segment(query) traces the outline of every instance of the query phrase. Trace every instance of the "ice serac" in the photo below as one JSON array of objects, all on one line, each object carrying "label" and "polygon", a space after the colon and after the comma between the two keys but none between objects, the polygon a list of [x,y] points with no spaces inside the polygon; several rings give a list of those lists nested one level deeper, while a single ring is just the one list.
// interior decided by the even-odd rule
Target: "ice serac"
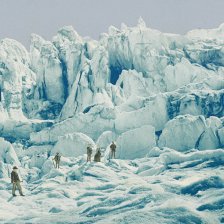
[{"label": "ice serac", "polygon": [[167,111],[170,119],[171,119],[178,115],[190,114],[193,115],[202,115],[206,117],[214,116],[221,117],[224,115],[224,92],[222,88],[215,89],[217,88],[212,89],[206,84],[200,83],[195,84],[191,85],[190,84],[177,90],[173,92],[170,92],[166,94],[168,98],[167,103]]},{"label": "ice serac", "polygon": [[147,125],[149,126],[142,126],[141,128],[133,129],[129,131],[123,133],[118,137],[117,142],[117,158],[124,159],[131,159],[144,157],[150,150],[152,148],[156,145],[155,131],[154,127]]},{"label": "ice serac", "polygon": [[190,35],[183,36],[177,35],[165,34],[142,25],[139,26],[131,28],[125,27],[127,28],[119,30],[113,27],[109,28],[109,37],[107,43],[110,59],[110,63],[112,75],[118,77],[122,70],[134,69],[139,72],[142,72],[148,83],[151,92],[166,91],[170,91],[190,83],[204,80],[205,78],[214,74],[222,64],[223,52],[223,38],[221,38],[221,33],[223,32],[223,28],[216,29],[219,35],[215,35],[215,39],[207,41],[202,38],[197,41]]},{"label": "ice serac", "polygon": [[221,147],[220,142],[218,135],[218,131],[221,127],[222,129],[222,123],[220,119],[216,117],[212,116],[208,118],[207,117],[206,122],[207,126],[204,132],[201,137],[199,142],[198,147],[200,150],[211,149],[216,149],[220,147]]},{"label": "ice serac", "polygon": [[207,128],[203,134],[202,135],[200,139],[198,147],[200,150],[207,149],[215,149],[219,148],[220,145],[218,137],[215,131],[212,130],[212,128]]},{"label": "ice serac", "polygon": [[221,147],[224,147],[224,127],[223,127],[219,129],[218,130],[218,136],[220,141]]},{"label": "ice serac", "polygon": [[[30,131],[34,131],[39,130],[47,126],[45,122],[39,121],[30,120],[28,115],[30,111],[30,108],[27,103],[32,99],[33,99],[36,86],[36,75],[31,66],[30,57],[24,46],[14,40],[8,39],[4,39],[0,41],[0,116],[0,132],[1,136],[6,138],[10,141],[29,139]],[[35,107],[31,109],[35,109]]]},{"label": "ice serac", "polygon": [[93,77],[93,85],[96,89],[101,88],[105,88],[107,83],[109,83],[110,79],[110,71],[108,66],[109,64],[108,52],[107,51],[103,46],[99,46],[94,50],[93,57],[90,63]]},{"label": "ice serac", "polygon": [[62,104],[64,103],[66,97],[65,92],[66,85],[65,87],[63,81],[62,64],[59,58],[59,53],[57,49],[50,41],[46,41],[41,37],[35,34],[32,34],[31,39],[30,53],[31,57],[31,65],[33,69],[37,75],[37,87],[35,93],[35,97],[38,99],[42,99],[51,101]]},{"label": "ice serac", "polygon": [[109,146],[112,142],[112,141],[116,141],[117,138],[116,133],[115,133],[111,131],[106,131],[102,133],[99,137],[96,142],[96,145],[101,147],[102,148],[106,149],[108,145]]},{"label": "ice serac", "polygon": [[20,164],[20,162],[16,153],[11,143],[7,141],[3,138],[0,138],[0,178],[8,178],[10,174],[10,169],[15,165],[19,166]]},{"label": "ice serac", "polygon": [[70,133],[76,132],[80,132],[85,134],[90,137],[95,141],[96,141],[101,134],[105,131],[109,130],[114,131],[114,123],[115,113],[113,109],[104,107],[97,105],[99,106],[92,107],[88,113],[80,113],[73,117],[57,123],[50,128],[45,129],[39,132],[35,132],[31,133],[30,138],[31,142],[36,144],[47,143],[55,143],[58,141],[58,137]]},{"label": "ice serac", "polygon": [[179,151],[186,151],[190,149],[196,148],[200,137],[202,135],[206,128],[206,122],[204,117],[202,116],[180,115],[175,118],[167,123],[165,126],[159,139],[159,143],[158,143],[160,147],[167,147],[175,149]]},{"label": "ice serac", "polygon": [[0,135],[5,138],[11,142],[20,141],[24,141],[25,139],[25,142],[29,140],[30,138],[30,133],[39,131],[47,127],[49,127],[53,125],[52,121],[38,120],[33,120],[19,121],[11,120],[7,120],[2,123],[1,124]]},{"label": "ice serac", "polygon": [[162,95],[163,94],[159,94],[151,97],[138,99],[140,101],[137,105],[133,105],[133,101],[136,102],[134,101],[136,100],[130,101],[130,105],[128,105],[129,101],[126,102],[127,105],[122,106],[122,105],[118,106],[121,111],[117,114],[117,116],[115,120],[115,128],[118,133],[122,133],[123,132],[131,129],[140,127],[144,125],[150,125],[154,126],[156,131],[161,131],[168,120],[167,105],[167,101],[166,96]]},{"label": "ice serac", "polygon": [[36,80],[36,76],[30,68],[30,60],[29,55],[24,46],[14,40],[8,39],[4,39],[0,41],[0,100],[1,116],[0,120],[4,120],[3,118],[7,119],[16,120],[27,120],[23,113],[23,102],[33,94],[34,87]]},{"label": "ice serac", "polygon": [[89,62],[86,61],[83,65],[82,71],[80,71],[77,75],[76,79],[73,84],[71,90],[71,91],[63,107],[59,118],[60,120],[64,120],[73,116],[79,111],[86,107],[87,105],[91,105],[92,103],[93,93],[91,87],[90,89],[91,83],[88,81],[92,78],[88,76],[92,73],[91,72]]},{"label": "ice serac", "polygon": [[92,52],[92,58],[88,58],[84,56],[80,62],[80,69],[77,74],[75,78],[74,82],[71,88],[71,92],[61,112],[60,119],[63,120],[69,117],[74,116],[74,114],[78,112],[83,111],[90,106],[97,104],[102,104],[106,105],[113,106],[112,99],[108,96],[107,89],[107,84],[109,83],[110,75],[110,71],[108,65],[109,64],[108,59],[108,53],[106,49],[102,46],[97,46]]},{"label": "ice serac", "polygon": [[65,94],[69,94],[71,91],[71,89],[76,78],[81,69],[82,63],[83,58],[85,58],[85,50],[83,40],[73,28],[72,26],[65,26],[59,30],[56,36],[54,36],[52,41],[54,45],[58,50],[59,54],[59,57],[61,61],[61,65],[63,78],[63,83],[67,89],[66,90]]},{"label": "ice serac", "polygon": [[[186,86],[196,84],[191,88],[197,89],[197,84],[200,83],[205,86],[208,81],[207,89],[204,91],[204,95],[209,92],[209,88],[214,88],[214,86],[208,86],[211,80],[220,80],[222,83],[223,68],[221,63],[223,56],[223,41],[217,36],[215,40],[207,40],[203,39],[195,41],[194,37],[190,35],[185,36],[162,33],[156,30],[151,29],[146,26],[141,18],[137,27],[129,27],[122,25],[121,30],[114,27],[109,28],[108,34],[102,34],[98,42],[80,37],[72,27],[65,27],[59,30],[57,34],[53,39],[53,44],[57,48],[60,60],[62,64],[62,69],[64,84],[67,88],[68,97],[62,109],[59,120],[64,120],[80,112],[86,112],[92,105],[99,104],[109,106],[119,106],[130,97],[137,96],[146,97],[163,92],[175,91],[180,87],[180,96],[182,95],[181,88]],[[196,108],[191,107],[190,114],[199,115],[200,111],[195,112]],[[180,114],[188,113],[185,107]],[[191,94],[187,87],[186,91]],[[207,116],[215,115],[211,113]],[[222,94],[220,100],[222,103]],[[138,103],[131,101],[134,104]],[[213,51],[210,49],[217,49]],[[167,110],[169,114],[169,108]]]},{"label": "ice serac", "polygon": [[86,154],[86,149],[89,144],[91,144],[94,148],[95,144],[94,141],[89,137],[86,135],[82,133],[80,133],[76,132],[78,133],[73,133],[65,135],[60,137],[57,143],[51,151],[52,155],[55,155],[57,151],[58,152],[62,155],[66,157],[75,157],[80,156]]},{"label": "ice serac", "polygon": [[3,138],[0,138],[0,149],[1,147],[0,153],[0,157],[2,162],[5,163],[13,165],[13,164],[18,165],[20,165],[20,163],[18,159],[17,155],[11,143],[7,141]]},{"label": "ice serac", "polygon": [[118,79],[116,85],[120,87],[123,91],[124,94],[126,98],[127,99],[132,96],[141,96],[145,97],[149,95],[150,95],[150,90],[148,84],[146,80],[141,72],[139,74],[137,71],[133,70],[123,70]]}]

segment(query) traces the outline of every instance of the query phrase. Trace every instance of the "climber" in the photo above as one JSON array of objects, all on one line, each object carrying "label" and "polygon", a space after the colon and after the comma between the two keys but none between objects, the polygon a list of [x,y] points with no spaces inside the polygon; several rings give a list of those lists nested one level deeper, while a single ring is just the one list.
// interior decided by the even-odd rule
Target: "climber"
[{"label": "climber", "polygon": [[90,161],[91,163],[91,159],[92,151],[93,151],[91,145],[88,145],[87,148],[87,162]]},{"label": "climber", "polygon": [[53,159],[53,161],[54,159],[56,164],[55,168],[58,168],[59,170],[59,165],[61,157],[61,156],[58,151]]},{"label": "climber", "polygon": [[110,145],[111,159],[114,158],[115,159],[116,145],[113,140],[111,145]]},{"label": "climber", "polygon": [[100,162],[101,160],[101,152],[100,147],[98,147],[96,153],[94,157],[94,161],[96,162]]},{"label": "climber", "polygon": [[16,196],[15,192],[17,187],[19,191],[19,192],[21,196],[25,196],[22,191],[22,186],[21,188],[20,182],[22,182],[19,177],[18,173],[16,172],[18,172],[18,168],[15,166],[14,165],[13,170],[11,173],[11,183],[13,184],[12,193],[13,196]]}]

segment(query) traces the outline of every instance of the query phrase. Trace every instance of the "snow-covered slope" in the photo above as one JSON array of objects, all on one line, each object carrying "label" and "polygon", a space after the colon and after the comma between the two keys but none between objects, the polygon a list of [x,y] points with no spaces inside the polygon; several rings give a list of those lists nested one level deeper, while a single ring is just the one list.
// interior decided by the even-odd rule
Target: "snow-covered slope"
[{"label": "snow-covered slope", "polygon": [[[224,151],[220,149],[215,151],[192,152],[187,154],[179,153],[167,148],[163,150],[157,149],[154,149],[154,155],[147,158],[129,161],[130,160],[111,160],[110,162],[96,163],[85,163],[85,157],[69,158],[71,159],[63,158],[62,163],[63,164],[60,170],[51,169],[52,163],[51,158],[45,160],[45,163],[38,168],[24,169],[21,172],[24,178],[25,198],[18,197],[14,198],[10,197],[10,185],[6,179],[1,179],[0,183],[1,191],[0,203],[1,201],[0,221],[10,223],[115,223],[138,223],[142,224],[149,223],[212,223],[216,224],[223,222],[223,199],[224,190],[223,175]],[[37,157],[38,163],[42,164],[43,157]],[[27,164],[25,159],[23,159],[25,168]]]},{"label": "snow-covered slope", "polygon": [[[99,41],[81,37],[71,26],[62,27],[50,42],[35,34],[31,34],[31,43],[29,52],[17,41],[9,39],[0,40],[0,137],[0,187],[2,191],[0,215],[0,221],[15,222],[27,220],[32,223],[61,223],[93,223],[135,223],[181,223],[224,223],[223,197],[224,179],[223,171],[224,133],[224,26],[209,30],[193,30],[185,35],[167,34],[147,27],[143,20],[139,19],[137,27],[128,27],[123,23],[120,29],[110,26],[107,33],[100,34]],[[28,197],[23,200],[18,198],[8,201],[10,188],[8,175],[13,165],[19,165]],[[88,144],[102,149],[103,157],[102,163],[85,164],[86,148]],[[62,152],[62,170],[54,170],[51,158],[57,152]],[[110,144],[113,140],[117,143],[116,159],[109,162]],[[26,214],[27,208],[37,209]],[[19,209],[21,203],[25,206]],[[13,209],[16,213],[9,213]]]}]

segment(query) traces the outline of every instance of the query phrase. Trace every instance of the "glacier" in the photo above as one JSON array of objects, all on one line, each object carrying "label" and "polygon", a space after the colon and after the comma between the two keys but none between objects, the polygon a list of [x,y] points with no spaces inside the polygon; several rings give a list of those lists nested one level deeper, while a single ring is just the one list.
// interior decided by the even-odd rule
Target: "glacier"
[{"label": "glacier", "polygon": [[[29,52],[20,42],[8,38],[0,40],[0,199],[0,223],[150,223],[224,223],[224,101],[224,23],[213,29],[199,29],[190,31],[184,35],[164,33],[146,26],[145,22],[140,18],[137,25],[132,27],[122,24],[120,29],[110,25],[107,33],[102,33],[98,40],[80,36],[71,26],[62,27],[50,41],[36,34],[32,34]],[[14,165],[18,166],[22,178],[25,197],[11,198],[11,185],[9,175]],[[96,147],[101,147],[102,158],[100,163],[86,163],[86,148],[90,143],[96,152]],[[60,152],[62,156],[61,169],[55,169],[51,160],[56,152]],[[113,140],[117,143],[116,159],[110,159],[110,145]]]}]

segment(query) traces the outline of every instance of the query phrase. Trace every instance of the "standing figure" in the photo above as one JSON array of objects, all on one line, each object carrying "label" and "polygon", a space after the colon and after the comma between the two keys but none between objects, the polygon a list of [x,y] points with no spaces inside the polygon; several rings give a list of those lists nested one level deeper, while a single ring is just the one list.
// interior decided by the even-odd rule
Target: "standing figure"
[{"label": "standing figure", "polygon": [[94,161],[96,162],[100,162],[101,160],[101,151],[99,147],[98,146],[96,153],[94,157]]},{"label": "standing figure", "polygon": [[93,151],[91,145],[88,145],[87,148],[87,162],[90,161],[91,163],[91,159],[92,151]]},{"label": "standing figure", "polygon": [[54,161],[55,159],[56,167],[54,167],[59,169],[59,167],[61,156],[59,153],[58,151],[53,159]]},{"label": "standing figure", "polygon": [[113,140],[112,143],[110,146],[111,155],[111,159],[114,158],[115,159],[116,145]]},{"label": "standing figure", "polygon": [[21,181],[18,174],[18,169],[15,165],[13,168],[13,171],[11,173],[11,183],[13,184],[12,193],[13,196],[16,196],[15,192],[16,190],[17,187],[21,196],[25,196],[22,191],[22,188],[20,183]]}]

